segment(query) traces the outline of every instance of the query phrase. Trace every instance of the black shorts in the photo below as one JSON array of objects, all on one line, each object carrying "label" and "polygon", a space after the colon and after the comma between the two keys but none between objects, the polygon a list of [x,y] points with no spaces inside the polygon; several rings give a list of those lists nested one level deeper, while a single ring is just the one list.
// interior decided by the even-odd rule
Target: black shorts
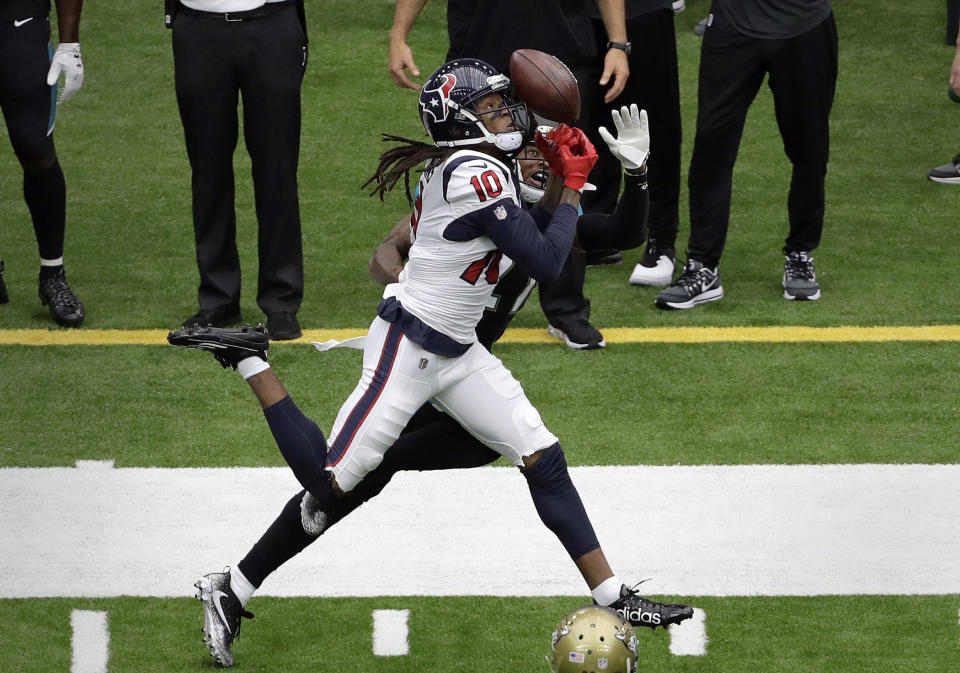
[{"label": "black shorts", "polygon": [[53,151],[51,137],[54,125],[57,87],[48,85],[46,81],[52,58],[51,31],[48,15],[0,23],[0,105],[11,141],[17,154],[27,156],[41,156]]}]

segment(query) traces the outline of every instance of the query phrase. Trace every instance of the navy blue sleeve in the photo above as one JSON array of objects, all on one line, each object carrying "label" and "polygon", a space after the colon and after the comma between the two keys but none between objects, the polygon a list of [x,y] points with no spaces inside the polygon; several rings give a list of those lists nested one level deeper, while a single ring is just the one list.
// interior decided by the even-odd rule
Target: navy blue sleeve
[{"label": "navy blue sleeve", "polygon": [[569,254],[576,229],[578,210],[570,204],[561,204],[556,210],[542,233],[533,217],[526,211],[509,200],[504,199],[472,212],[450,223],[445,229],[443,235],[448,240],[463,241],[486,235],[525,272],[539,282],[554,280],[559,274]]}]

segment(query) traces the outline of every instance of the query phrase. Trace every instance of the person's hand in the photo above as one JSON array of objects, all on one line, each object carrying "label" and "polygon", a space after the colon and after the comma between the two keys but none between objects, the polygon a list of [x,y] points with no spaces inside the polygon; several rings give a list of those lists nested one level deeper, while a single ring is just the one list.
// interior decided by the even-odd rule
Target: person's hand
[{"label": "person's hand", "polygon": [[413,76],[420,77],[420,72],[413,59],[412,51],[406,41],[401,39],[390,39],[388,68],[395,83],[399,86],[419,90],[421,85],[407,77],[406,72],[407,68]]},{"label": "person's hand", "polygon": [[604,59],[604,69],[598,84],[605,87],[610,81],[610,86],[604,96],[604,102],[609,103],[622,93],[629,75],[629,67],[626,54],[622,49],[611,48],[607,50],[607,53]]},{"label": "person's hand", "polygon": [[564,178],[564,186],[578,192],[582,192],[587,181],[588,176],[598,158],[597,151],[581,129],[573,128],[574,132],[566,144],[559,145],[559,152]]},{"label": "person's hand", "polygon": [[624,106],[619,110],[610,110],[617,136],[613,137],[605,127],[599,127],[599,133],[610,149],[611,153],[620,161],[624,169],[632,171],[642,169],[646,162],[650,147],[650,140],[647,114],[645,110],[638,110],[637,104],[631,104],[629,108]]},{"label": "person's hand", "polygon": [[48,86],[55,86],[62,72],[64,75],[64,85],[60,92],[59,103],[67,102],[83,85],[84,73],[79,42],[72,43],[60,43],[55,51],[47,77]]}]

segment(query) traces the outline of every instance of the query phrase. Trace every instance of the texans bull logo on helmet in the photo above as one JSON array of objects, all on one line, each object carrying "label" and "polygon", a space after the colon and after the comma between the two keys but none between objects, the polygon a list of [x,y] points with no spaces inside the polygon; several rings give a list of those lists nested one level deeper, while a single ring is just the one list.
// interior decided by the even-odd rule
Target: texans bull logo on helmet
[{"label": "texans bull logo on helmet", "polygon": [[434,122],[438,122],[446,120],[448,113],[448,104],[450,93],[456,85],[456,77],[448,73],[441,76],[437,85],[433,88],[424,87],[420,95],[420,105],[422,114],[430,114]]}]

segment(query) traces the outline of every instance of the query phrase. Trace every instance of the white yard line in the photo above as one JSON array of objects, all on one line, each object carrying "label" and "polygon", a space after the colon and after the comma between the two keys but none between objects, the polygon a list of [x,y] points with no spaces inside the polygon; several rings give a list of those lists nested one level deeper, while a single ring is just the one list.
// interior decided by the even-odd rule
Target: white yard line
[{"label": "white yard line", "polygon": [[376,610],[372,611],[373,625],[373,653],[377,656],[403,656],[409,653],[408,635],[409,631],[408,622],[410,612],[407,608],[402,610]]},{"label": "white yard line", "polygon": [[[960,594],[960,465],[750,465],[746,466],[616,466],[572,468],[571,472],[613,567],[625,582],[654,578],[642,587],[645,595],[679,595]],[[0,597],[189,596],[195,575],[236,564],[299,486],[285,468],[149,469],[3,468],[0,479]],[[474,595],[587,595],[585,586],[557,540],[539,523],[523,477],[511,467],[399,475],[380,497],[364,506],[265,581],[260,594],[286,596]]]},{"label": "white yard line", "polygon": [[73,610],[71,614],[72,644],[72,650],[71,673],[106,673],[109,656],[109,637],[107,612],[98,611]]},{"label": "white yard line", "polygon": [[669,626],[670,640],[669,650],[671,654],[678,656],[705,656],[707,652],[708,637],[707,637],[705,620],[706,616],[704,611],[695,607],[693,617],[679,624]]}]

